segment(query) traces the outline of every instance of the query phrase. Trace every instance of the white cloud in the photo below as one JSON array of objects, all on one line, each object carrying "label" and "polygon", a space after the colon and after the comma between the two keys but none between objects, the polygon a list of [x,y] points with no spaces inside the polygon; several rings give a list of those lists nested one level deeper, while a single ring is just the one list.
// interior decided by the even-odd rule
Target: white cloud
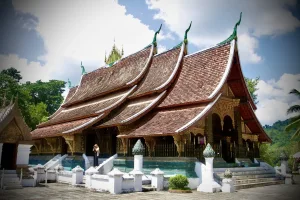
[{"label": "white cloud", "polygon": [[256,37],[267,36],[275,36],[293,31],[300,26],[300,22],[286,7],[296,5],[296,0],[278,0],[268,1],[254,0],[256,1],[236,0],[223,1],[215,0],[208,1],[192,0],[188,1],[174,0],[170,1],[146,0],[149,9],[157,10],[157,14],[152,18],[164,20],[164,22],[172,32],[176,33],[179,37],[183,37],[185,29],[188,27],[190,21],[193,21],[192,28],[189,33],[189,41],[199,47],[206,47],[214,45],[224,40],[232,33],[234,25],[238,19],[240,11],[244,12],[241,25],[237,31],[241,41],[239,46],[247,62],[257,63],[263,59],[257,54],[256,50],[258,46],[258,41]]},{"label": "white cloud", "polygon": [[166,47],[162,45],[158,45],[157,49],[157,53],[161,53],[167,50],[167,48]]},{"label": "white cloud", "polygon": [[12,54],[8,55],[0,55],[0,69],[4,69],[12,67],[16,68],[17,70],[21,72],[21,76],[22,76],[21,82],[31,81],[32,82],[40,79],[45,80],[49,80],[50,78],[50,72],[51,68],[46,68],[48,67],[41,66],[39,62],[28,62],[27,59],[19,58],[18,55]]},{"label": "white cloud", "polygon": [[258,87],[259,88],[257,92],[258,98],[259,104],[258,102],[256,114],[259,119],[264,126],[266,124],[271,125],[278,120],[283,120],[296,115],[290,114],[292,115],[287,115],[287,109],[291,106],[296,104],[300,106],[300,100],[295,95],[289,94],[290,90],[295,88],[299,90],[300,82],[299,83],[300,78],[300,74],[293,75],[291,74],[283,74],[277,82],[273,79],[268,81],[259,80]]},{"label": "white cloud", "polygon": [[[91,1],[87,2],[83,1],[29,1],[21,1],[15,0],[13,4],[16,10],[33,14],[38,18],[39,22],[36,29],[44,41],[47,53],[39,59],[45,63],[43,67],[39,62],[33,62],[27,63],[27,60],[21,59],[15,55],[0,55],[0,61],[4,65],[0,67],[7,68],[12,66],[20,70],[23,77],[23,81],[35,81],[41,79],[44,81],[51,79],[58,79],[67,81],[69,77],[73,85],[78,84],[81,75],[80,60],[83,64],[88,72],[100,67],[104,65],[104,58],[105,52],[110,53],[115,38],[117,48],[121,48],[123,44],[125,56],[135,52],[143,48],[147,45],[152,42],[154,31],[149,29],[149,27],[136,18],[131,15],[126,14],[126,10],[124,6],[117,4],[117,1]],[[166,34],[160,39],[170,38],[171,34]]]},{"label": "white cloud", "polygon": [[258,40],[255,38],[247,34],[241,34],[238,39],[238,43],[240,48],[239,49],[240,57],[241,55],[241,60],[246,63],[257,63],[261,61],[262,59],[262,57],[258,55],[255,51],[258,47]]}]

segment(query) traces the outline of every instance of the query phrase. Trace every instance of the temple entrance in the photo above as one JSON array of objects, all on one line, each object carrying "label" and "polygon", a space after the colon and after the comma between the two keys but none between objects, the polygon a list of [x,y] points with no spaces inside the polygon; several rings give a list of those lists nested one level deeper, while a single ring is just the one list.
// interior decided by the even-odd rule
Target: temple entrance
[{"label": "temple entrance", "polygon": [[103,158],[107,158],[117,153],[117,137],[118,131],[117,127],[111,127],[109,128],[105,128],[94,130],[94,131],[87,134],[86,135],[86,155],[89,156],[94,156],[93,149],[94,144],[98,144],[100,151],[100,155],[99,157]]},{"label": "temple entrance", "polygon": [[91,133],[89,134],[87,134],[86,137],[86,155],[89,156],[94,156],[93,147],[95,143],[97,143],[96,139],[96,135]]},{"label": "temple entrance", "polygon": [[218,114],[214,113],[213,112],[212,117],[213,133],[214,143],[213,147],[216,152],[216,157],[220,157],[224,159],[227,162],[234,162],[235,158],[234,150],[235,144],[237,141],[237,133],[233,126],[233,121],[230,116],[226,115],[223,120],[223,128],[222,125],[221,119]]},{"label": "temple entrance", "polygon": [[4,169],[11,170],[15,170],[16,168],[17,150],[17,146],[19,146],[15,143],[4,143],[2,149],[1,166],[2,170],[4,167]]}]

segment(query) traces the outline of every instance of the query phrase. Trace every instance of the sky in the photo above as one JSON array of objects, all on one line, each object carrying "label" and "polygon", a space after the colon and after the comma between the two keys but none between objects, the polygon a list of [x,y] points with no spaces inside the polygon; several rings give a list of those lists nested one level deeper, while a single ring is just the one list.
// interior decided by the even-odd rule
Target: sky
[{"label": "sky", "polygon": [[[125,56],[140,50],[152,42],[154,33],[162,23],[162,30],[158,36],[158,52],[162,52],[171,48],[183,41],[184,33],[192,20],[192,27],[188,34],[188,52],[192,53],[213,46],[227,38],[232,32],[241,12],[243,13],[241,24],[238,28],[238,45],[243,73],[248,78],[260,78],[257,91],[258,101],[256,113],[262,125],[272,124],[278,120],[284,120],[293,115],[286,115],[287,107],[296,104],[300,104],[300,100],[289,93],[292,88],[300,89],[300,21],[300,1],[294,0],[254,0],[250,1],[242,0],[229,0],[225,1],[213,0],[122,0],[92,0],[88,1],[70,0],[59,1],[15,0],[0,0],[0,69],[14,67],[18,69],[23,77],[22,82],[39,80],[46,81],[54,79],[66,81],[70,79],[73,85],[78,85],[81,74],[80,62],[82,61],[87,73],[105,65],[104,61],[105,53],[109,53],[115,41],[116,46],[124,49]],[[66,86],[65,96],[68,90]]]}]

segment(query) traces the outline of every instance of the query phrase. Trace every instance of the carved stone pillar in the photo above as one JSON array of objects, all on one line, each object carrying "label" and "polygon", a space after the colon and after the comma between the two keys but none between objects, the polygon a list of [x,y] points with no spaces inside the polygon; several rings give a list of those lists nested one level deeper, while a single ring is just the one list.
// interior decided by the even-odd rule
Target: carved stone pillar
[{"label": "carved stone pillar", "polygon": [[213,144],[213,128],[212,117],[212,113],[209,113],[205,120],[206,136],[207,136],[206,141],[206,142],[211,144],[212,146]]},{"label": "carved stone pillar", "polygon": [[65,135],[67,136],[63,136],[70,149],[72,155],[73,155],[75,148],[75,144],[74,135]]},{"label": "carved stone pillar", "polygon": [[184,152],[184,136],[182,135],[173,135],[174,142],[177,148],[178,156],[179,157],[181,157],[182,152]]},{"label": "carved stone pillar", "polygon": [[148,151],[148,156],[151,157],[152,157],[153,154],[155,150],[156,141],[155,138],[151,137],[144,137],[145,141]]}]

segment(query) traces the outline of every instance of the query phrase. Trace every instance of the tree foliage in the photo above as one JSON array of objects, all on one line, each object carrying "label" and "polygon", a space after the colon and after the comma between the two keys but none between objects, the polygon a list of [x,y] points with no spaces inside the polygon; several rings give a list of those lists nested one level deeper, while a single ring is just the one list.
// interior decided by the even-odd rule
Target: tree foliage
[{"label": "tree foliage", "polygon": [[[294,135],[293,133],[292,139],[299,137],[300,133],[300,114],[295,117],[291,118],[291,122],[286,126],[285,131],[289,131],[293,129],[295,130]],[[296,113],[300,113],[300,105],[293,105],[287,110],[287,114]],[[294,94],[295,95],[300,99],[300,92],[296,89],[292,89],[290,92],[290,94]]]},{"label": "tree foliage", "polygon": [[5,74],[11,77],[18,82],[22,79],[22,76],[20,75],[20,71],[19,71],[16,69],[11,67],[11,68],[6,69],[1,71],[1,74]]},{"label": "tree foliage", "polygon": [[[261,158],[271,165],[273,166],[280,165],[280,161],[279,158],[280,154],[282,151],[286,152],[289,157],[293,156],[292,155],[300,150],[299,145],[299,141],[295,140],[291,140],[292,137],[294,133],[294,130],[287,131],[284,135],[285,128],[291,121],[291,119],[288,119],[284,121],[279,121],[275,122],[272,126],[266,125],[265,124],[264,129],[268,135],[272,140],[272,144],[264,144],[260,146],[260,154]],[[293,161],[294,160],[290,159],[289,160],[290,167],[292,167]]]},{"label": "tree foliage", "polygon": [[48,116],[54,113],[59,107],[63,100],[62,94],[65,83],[64,81],[55,80],[51,80],[48,82],[36,81],[35,83],[27,82],[24,84],[19,83],[21,77],[20,72],[13,68],[9,68],[11,69],[1,71],[0,76],[0,105],[3,105],[4,100],[8,105],[8,102],[17,98],[18,104],[25,121],[30,128],[35,129],[36,125],[46,120]]},{"label": "tree foliage", "polygon": [[254,102],[256,104],[258,103],[256,91],[258,90],[258,87],[257,86],[259,81],[259,77],[254,78],[256,79],[251,79],[244,77],[246,82],[247,87]]}]

